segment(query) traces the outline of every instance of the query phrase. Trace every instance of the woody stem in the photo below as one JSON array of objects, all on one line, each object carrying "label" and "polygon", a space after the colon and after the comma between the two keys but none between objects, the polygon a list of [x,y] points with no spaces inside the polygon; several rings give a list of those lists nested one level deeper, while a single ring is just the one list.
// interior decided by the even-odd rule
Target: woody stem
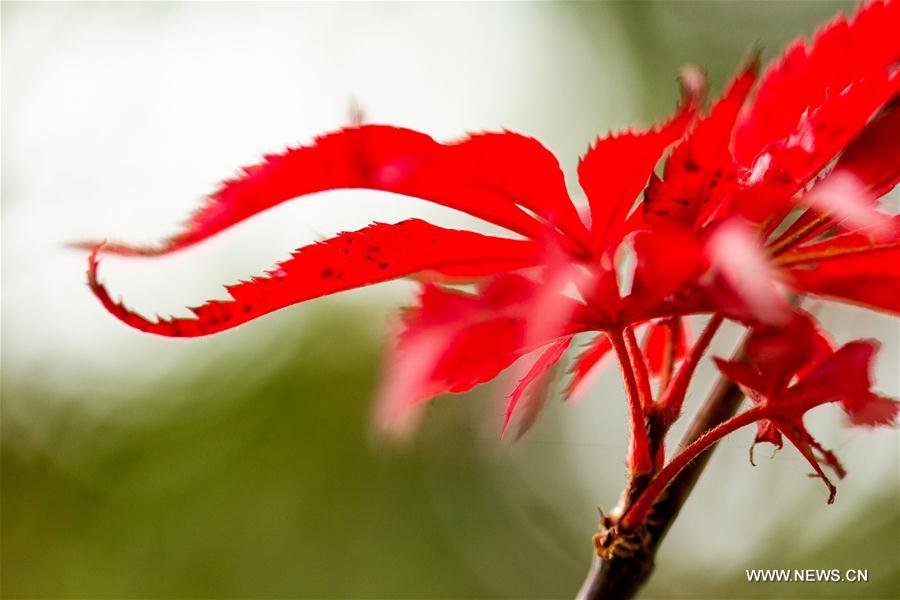
[{"label": "woody stem", "polygon": [[631,529],[643,523],[658,497],[684,468],[701,453],[725,436],[764,417],[764,408],[757,406],[746,411],[708,430],[674,457],[651,481],[638,499],[620,521],[622,529]]},{"label": "woody stem", "polygon": [[[595,555],[590,570],[577,597],[585,600],[622,599],[633,597],[652,573],[656,551],[692,491],[715,447],[714,443],[683,468],[668,486],[666,494],[653,505],[653,522],[646,525],[647,534],[645,543],[631,556],[602,559]],[[680,443],[680,448],[688,447],[706,432],[731,418],[739,407],[743,394],[738,386],[729,380],[722,377],[688,427]],[[738,360],[744,355],[741,349],[732,358]]]}]

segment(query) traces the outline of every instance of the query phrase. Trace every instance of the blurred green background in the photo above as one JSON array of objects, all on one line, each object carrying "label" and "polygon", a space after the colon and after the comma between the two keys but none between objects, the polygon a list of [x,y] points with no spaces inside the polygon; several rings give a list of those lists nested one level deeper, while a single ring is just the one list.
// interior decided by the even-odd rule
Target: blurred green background
[{"label": "blurred green background", "polygon": [[[771,58],[787,41],[853,4],[809,2],[685,2],[481,4],[44,4],[2,3],[2,360],[2,408],[0,593],[6,598],[399,597],[410,598],[571,597],[588,569],[597,505],[613,506],[622,485],[626,422],[616,372],[604,373],[587,399],[574,405],[554,401],[535,429],[517,443],[497,439],[506,381],[433,403],[418,437],[407,445],[387,444],[372,433],[368,417],[394,308],[408,301],[412,285],[403,282],[291,308],[222,336],[185,343],[143,336],[106,316],[83,284],[83,257],[61,247],[67,240],[116,234],[132,239],[157,240],[237,164],[345,123],[351,97],[371,120],[417,127],[442,138],[469,130],[508,127],[535,135],[556,152],[569,174],[593,135],[665,116],[677,98],[674,74],[686,62],[703,65],[716,92],[757,42]],[[900,511],[897,433],[847,430],[836,413],[814,413],[811,426],[841,455],[850,473],[830,508],[823,491],[789,449],[754,469],[745,460],[750,431],[723,444],[664,546],[644,598],[896,598],[900,589]],[[449,224],[470,223],[450,210],[339,193],[261,218],[189,253],[152,263],[108,260],[110,285],[146,313],[172,311],[220,292],[220,284],[259,270],[295,246],[339,229],[416,214]],[[854,309],[811,305],[839,341],[868,334],[886,342],[877,373],[880,389],[897,396],[897,322]],[[867,568],[866,584],[747,584],[744,568]],[[696,406],[714,373],[707,363],[689,401]],[[729,330],[713,351],[727,355],[737,332]]]}]

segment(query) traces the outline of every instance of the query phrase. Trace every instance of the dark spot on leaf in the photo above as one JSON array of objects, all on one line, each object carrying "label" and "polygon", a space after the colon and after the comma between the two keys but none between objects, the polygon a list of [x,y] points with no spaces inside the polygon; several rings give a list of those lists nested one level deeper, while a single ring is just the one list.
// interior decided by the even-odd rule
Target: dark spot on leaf
[{"label": "dark spot on leaf", "polygon": [[380,267],[378,268],[383,270],[388,268],[389,264],[387,263],[381,263],[377,266]]},{"label": "dark spot on leaf", "polygon": [[701,169],[701,165],[690,159],[686,159],[684,163],[685,169],[689,172],[696,172]]},{"label": "dark spot on leaf", "polygon": [[243,309],[244,313],[248,313],[252,310],[252,306],[249,304],[244,304]]},{"label": "dark spot on leaf", "polygon": [[321,271],[320,275],[322,279],[326,279],[331,277],[333,273],[332,269],[330,267],[326,267]]}]

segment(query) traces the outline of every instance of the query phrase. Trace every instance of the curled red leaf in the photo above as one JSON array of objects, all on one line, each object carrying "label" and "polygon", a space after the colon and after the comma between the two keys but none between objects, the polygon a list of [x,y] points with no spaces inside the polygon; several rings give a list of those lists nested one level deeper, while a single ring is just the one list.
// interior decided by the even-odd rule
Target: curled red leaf
[{"label": "curled red leaf", "polygon": [[[587,233],[568,197],[563,176],[555,157],[534,139],[510,132],[478,134],[454,143],[442,144],[425,134],[408,129],[379,125],[364,125],[345,129],[319,137],[310,145],[290,149],[280,154],[267,155],[261,163],[243,168],[240,175],[226,182],[193,214],[183,230],[158,246],[150,247],[113,243],[106,245],[104,252],[125,255],[160,255],[191,246],[282,202],[319,192],[341,189],[365,189],[385,191],[419,198],[459,210],[529,237],[541,237],[544,233],[544,224],[520,208],[525,207],[576,240],[585,241]],[[93,247],[97,243],[87,242],[80,246]]]},{"label": "curled red leaf", "polygon": [[359,231],[343,233],[331,239],[304,247],[294,252],[291,258],[278,264],[264,276],[225,287],[232,299],[225,301],[215,300],[191,309],[196,318],[175,318],[152,321],[128,309],[111,298],[105,286],[98,279],[98,253],[105,249],[101,246],[90,255],[88,281],[91,289],[109,312],[128,325],[145,332],[171,337],[198,337],[220,332],[293,304],[318,297],[431,270],[441,271],[452,267],[458,275],[471,266],[471,274],[484,275],[483,256],[491,256],[501,269],[521,268],[534,263],[535,249],[532,242],[487,236],[472,232],[441,228],[414,218],[397,224],[375,224]]},{"label": "curled red leaf", "polygon": [[781,447],[782,435],[788,438],[810,464],[829,490],[829,504],[834,500],[835,488],[821,466],[829,467],[841,478],[845,471],[833,453],[822,447],[802,424],[805,413],[821,404],[838,403],[854,423],[873,426],[894,424],[900,409],[900,403],[873,392],[869,372],[879,344],[873,340],[860,340],[849,343],[833,351],[810,317],[797,314],[785,329],[762,327],[753,331],[745,347],[746,356],[743,360],[716,361],[723,374],[740,385],[756,405],[760,418],[755,443],[768,442]]}]

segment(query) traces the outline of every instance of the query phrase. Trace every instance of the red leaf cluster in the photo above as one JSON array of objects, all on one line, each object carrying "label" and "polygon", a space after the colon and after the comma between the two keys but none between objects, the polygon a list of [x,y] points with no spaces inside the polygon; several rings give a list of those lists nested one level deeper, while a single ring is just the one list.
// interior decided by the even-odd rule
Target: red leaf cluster
[{"label": "red leaf cluster", "polygon": [[[631,473],[656,475],[646,494],[659,493],[690,457],[736,427],[758,422],[758,440],[780,445],[786,436],[830,487],[821,464],[841,473],[839,462],[813,439],[801,421],[806,410],[823,403],[838,403],[856,424],[879,425],[894,421],[897,404],[872,392],[868,373],[878,344],[858,340],[833,351],[811,316],[791,308],[787,295],[808,294],[900,315],[900,224],[878,202],[900,180],[900,1],[865,4],[853,18],[838,17],[808,40],[798,40],[757,80],[758,59],[751,59],[718,100],[705,111],[704,86],[693,71],[683,79],[683,100],[673,116],[656,127],[614,133],[597,139],[579,162],[577,175],[589,205],[582,211],[570,198],[557,159],[535,139],[506,131],[478,134],[446,144],[413,130],[368,124],[337,131],[246,168],[211,195],[180,232],[156,247],[90,243],[89,285],[108,311],[131,327],[162,336],[193,337],[220,332],[298,302],[400,277],[425,277],[418,303],[405,314],[381,395],[379,421],[388,427],[425,400],[447,392],[462,392],[489,380],[520,359],[526,362],[523,378],[511,392],[503,429],[519,414],[520,435],[540,412],[548,377],[578,333],[600,333],[574,364],[570,392],[578,393],[611,350],[618,357],[628,395],[633,436],[629,460]],[[112,300],[96,274],[103,254],[155,256],[187,248],[279,203],[323,191],[350,188],[388,191],[448,206],[510,231],[510,238],[446,229],[418,220],[374,225],[302,248],[266,274],[226,288],[232,299],[192,308],[196,318],[148,320]],[[723,319],[735,320],[751,330],[745,361],[718,361],[723,373],[744,387],[755,406],[666,465],[661,436],[678,416],[693,372]],[[712,315],[695,344],[688,346],[684,316]],[[652,496],[626,514],[632,525],[644,519]],[[448,285],[460,277],[477,280],[474,290],[458,290]],[[643,347],[634,334],[638,327],[649,328]]]}]

